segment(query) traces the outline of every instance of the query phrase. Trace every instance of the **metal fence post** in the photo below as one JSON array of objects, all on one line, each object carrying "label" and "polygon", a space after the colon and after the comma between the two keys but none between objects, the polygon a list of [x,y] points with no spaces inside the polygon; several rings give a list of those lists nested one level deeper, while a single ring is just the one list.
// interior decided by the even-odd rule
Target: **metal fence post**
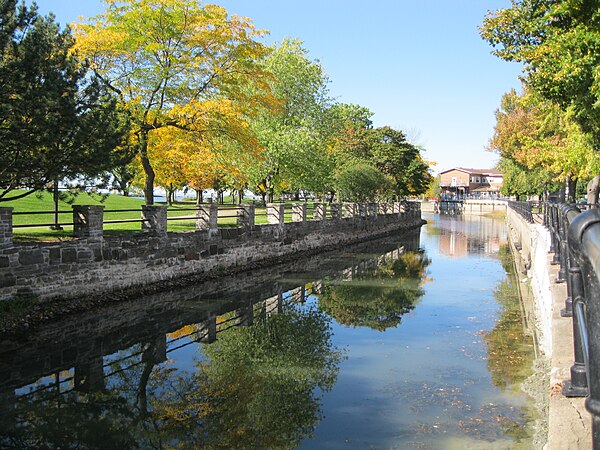
[{"label": "metal fence post", "polygon": [[582,318],[573,313],[572,305],[577,302],[582,303],[584,295],[584,290],[580,267],[570,248],[570,239],[567,232],[569,225],[580,213],[578,209],[571,205],[563,205],[561,208],[561,214],[565,231],[564,240],[565,244],[564,253],[568,270],[567,281],[567,290],[568,296],[566,301],[567,307],[560,313],[564,317],[572,317],[574,359],[574,363],[570,369],[571,378],[563,383],[563,394],[567,397],[585,397],[588,393],[588,383],[585,364],[584,349],[584,342],[582,342],[582,330],[586,328]]},{"label": "metal fence post", "polygon": [[586,407],[592,416],[592,427],[593,449],[600,450],[600,279],[600,210],[592,209],[576,216],[569,229],[569,239],[571,248],[578,262],[581,269],[584,291],[583,301],[575,300],[575,307],[577,315],[582,317],[586,326],[587,333],[582,333],[582,339],[589,383],[589,395],[586,401]]}]

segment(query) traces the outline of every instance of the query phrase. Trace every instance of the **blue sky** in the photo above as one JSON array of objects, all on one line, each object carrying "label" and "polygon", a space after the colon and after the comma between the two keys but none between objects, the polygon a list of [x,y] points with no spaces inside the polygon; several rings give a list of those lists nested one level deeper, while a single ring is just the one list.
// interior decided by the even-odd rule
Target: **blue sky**
[{"label": "blue sky", "polygon": [[[330,76],[330,93],[341,102],[361,104],[373,112],[375,126],[388,125],[404,131],[413,142],[426,148],[425,157],[438,163],[433,170],[438,172],[455,166],[489,168],[495,164],[498,156],[485,150],[495,122],[494,113],[504,92],[520,86],[518,78],[521,68],[518,64],[504,62],[490,54],[490,46],[480,38],[477,30],[487,11],[511,6],[509,0],[223,0],[211,2],[224,6],[230,13],[250,17],[256,26],[270,32],[265,42],[269,44],[290,36],[302,40],[311,57],[320,61]],[[53,12],[61,24],[68,23],[103,12],[104,6],[100,0],[37,0],[41,13]]]}]

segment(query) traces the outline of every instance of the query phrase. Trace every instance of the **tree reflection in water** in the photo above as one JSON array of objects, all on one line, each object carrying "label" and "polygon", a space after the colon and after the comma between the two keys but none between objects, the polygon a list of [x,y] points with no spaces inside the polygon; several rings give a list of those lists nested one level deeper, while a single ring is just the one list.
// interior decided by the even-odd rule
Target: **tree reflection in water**
[{"label": "tree reflection in water", "polygon": [[17,398],[11,412],[2,415],[0,448],[112,448],[285,448],[297,446],[301,440],[311,435],[320,417],[319,393],[330,389],[335,382],[342,353],[332,345],[330,318],[314,307],[288,304],[281,313],[257,319],[252,327],[235,327],[219,335],[219,340],[211,344],[201,344],[203,350],[195,359],[195,369],[189,372],[177,369],[171,360],[161,364],[151,344],[138,344],[130,353],[141,353],[137,364],[122,368],[116,362],[109,367],[115,374],[102,392],[86,393],[75,390],[61,394],[45,390]]},{"label": "tree reflection in water", "polygon": [[500,248],[500,256],[503,267],[507,274],[507,278],[498,284],[494,292],[494,296],[501,307],[500,314],[495,326],[491,331],[484,333],[483,337],[487,347],[488,365],[494,385],[504,390],[508,388],[520,388],[520,384],[530,375],[534,352],[532,351],[533,343],[532,337],[524,332],[522,311],[517,279],[512,261],[509,245]]},{"label": "tree reflection in water", "polygon": [[349,280],[325,280],[323,293],[318,296],[320,308],[342,325],[357,327],[368,327],[381,332],[400,324],[402,316],[413,309],[424,293],[422,286],[427,280],[427,271],[430,261],[422,251],[406,251],[397,258],[392,258],[383,262],[369,270],[360,271]]}]

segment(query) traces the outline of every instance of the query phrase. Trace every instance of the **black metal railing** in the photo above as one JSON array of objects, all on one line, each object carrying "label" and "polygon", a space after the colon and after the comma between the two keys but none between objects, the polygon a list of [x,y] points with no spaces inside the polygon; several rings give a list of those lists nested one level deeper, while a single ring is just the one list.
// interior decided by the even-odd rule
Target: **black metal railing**
[{"label": "black metal railing", "polygon": [[[541,203],[540,208],[544,226],[549,230],[551,239],[550,252],[554,253],[552,264],[560,265],[555,283],[566,283],[567,296],[561,316],[571,318],[573,327],[573,340],[574,362],[570,369],[571,378],[563,383],[563,394],[567,397],[587,397],[585,404],[592,417],[593,449],[600,450],[600,210],[594,205],[547,203]],[[533,224],[530,205],[525,202],[509,202],[509,207]]]},{"label": "black metal railing", "polygon": [[507,205],[525,219],[528,223],[534,223],[532,212],[532,202],[527,202],[507,201]]}]

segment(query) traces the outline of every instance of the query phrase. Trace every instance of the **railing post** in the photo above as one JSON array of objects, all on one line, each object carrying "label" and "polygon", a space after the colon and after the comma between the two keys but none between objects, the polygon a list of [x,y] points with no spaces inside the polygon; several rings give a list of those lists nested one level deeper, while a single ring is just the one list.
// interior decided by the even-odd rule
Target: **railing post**
[{"label": "railing post", "polygon": [[200,342],[205,343],[213,343],[216,339],[217,333],[217,329],[216,316],[211,314],[210,313],[207,320],[201,323],[199,327],[199,334],[205,334],[200,338]]},{"label": "railing post", "polygon": [[344,203],[344,217],[349,218],[354,218],[357,214],[357,204],[355,203]]},{"label": "railing post", "polygon": [[372,218],[376,218],[377,216],[377,204],[375,203],[368,203],[367,206],[367,217]]},{"label": "railing post", "polygon": [[557,209],[558,219],[559,241],[559,256],[560,266],[555,283],[562,283],[567,281],[567,258],[568,260],[567,232],[566,223],[564,215],[558,207]]},{"label": "railing post", "polygon": [[568,221],[567,212],[577,209],[564,204],[560,211],[562,224],[563,234],[561,238],[561,259],[565,262],[561,262],[565,267],[565,279],[567,286],[567,297],[565,300],[565,308],[561,310],[561,317],[573,317],[572,301],[573,297],[572,293],[573,289],[572,282],[573,279],[572,274],[572,265],[575,264],[571,255],[568,243]]},{"label": "railing post", "polygon": [[565,249],[567,269],[567,290],[568,296],[566,302],[566,308],[560,312],[563,317],[572,317],[574,358],[574,363],[570,369],[571,378],[563,383],[563,394],[567,397],[585,397],[588,392],[588,386],[584,356],[584,345],[581,338],[581,332],[585,327],[585,323],[581,323],[580,318],[573,314],[572,305],[578,302],[582,302],[584,297],[583,282],[579,265],[570,248],[569,242],[568,227],[570,222],[569,217],[576,217],[580,212],[575,206],[563,205],[561,208],[561,214],[565,231],[564,240],[566,244]]},{"label": "railing post", "polygon": [[217,233],[218,225],[218,204],[210,203],[212,204],[200,205],[196,212],[196,230],[208,230],[209,236],[213,236]]},{"label": "railing post", "polygon": [[305,222],[306,220],[306,204],[304,203],[294,203],[292,206],[292,221],[295,222]]},{"label": "railing post", "polygon": [[365,218],[367,215],[367,208],[365,204],[366,203],[358,203],[357,206],[358,213],[358,217],[363,218]]},{"label": "railing post", "polygon": [[556,265],[560,264],[560,250],[561,252],[560,243],[560,235],[558,215],[558,204],[554,204],[552,207],[551,214],[552,230],[552,234],[554,238],[554,252],[553,259],[550,265]]},{"label": "railing post", "polygon": [[270,224],[277,224],[283,226],[284,222],[285,204],[281,203],[267,203],[266,208],[267,222]]},{"label": "railing post", "polygon": [[163,237],[167,235],[167,206],[157,205],[142,205],[142,232],[146,233],[152,236]]},{"label": "railing post", "polygon": [[73,217],[74,229],[73,227],[74,236],[78,238],[84,238],[95,239],[102,238],[103,234],[103,221],[104,205],[72,205]]},{"label": "railing post", "polygon": [[332,203],[331,205],[330,203],[331,219],[334,220],[338,220],[342,218],[342,205],[339,203]]},{"label": "railing post", "polygon": [[13,245],[13,207],[0,207],[0,249],[12,247]]},{"label": "railing post", "polygon": [[594,209],[580,214],[573,220],[569,229],[569,242],[574,255],[581,269],[583,284],[584,297],[582,301],[576,300],[574,305],[578,316],[584,317],[587,333],[582,333],[582,341],[584,345],[584,359],[586,363],[589,394],[585,402],[586,408],[592,415],[592,436],[594,449],[600,449],[600,278],[600,210]]},{"label": "railing post", "polygon": [[314,203],[314,213],[313,217],[315,221],[322,221],[326,220],[326,212],[327,204],[325,203]]},{"label": "railing post", "polygon": [[251,229],[255,227],[255,204],[244,204],[239,206],[239,208],[237,211],[237,225],[243,227]]}]

